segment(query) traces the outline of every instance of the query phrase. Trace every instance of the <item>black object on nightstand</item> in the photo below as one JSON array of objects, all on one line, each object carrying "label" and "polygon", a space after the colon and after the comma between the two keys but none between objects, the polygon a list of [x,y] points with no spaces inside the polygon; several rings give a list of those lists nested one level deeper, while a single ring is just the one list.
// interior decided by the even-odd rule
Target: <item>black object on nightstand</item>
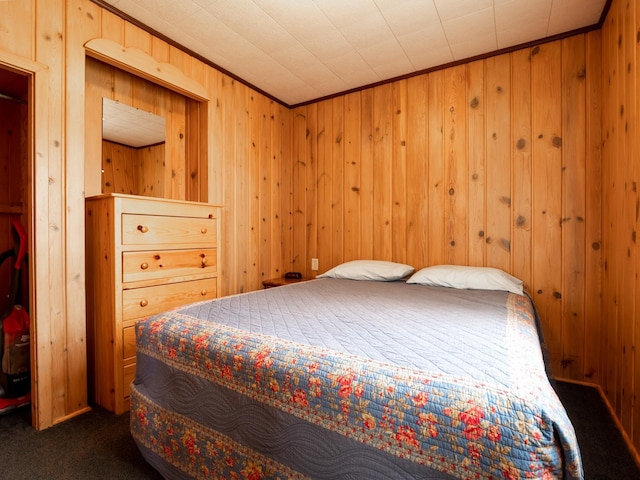
[{"label": "black object on nightstand", "polygon": [[282,277],[265,280],[262,283],[265,288],[270,288],[275,287],[282,286],[307,280],[300,273],[296,272],[288,272]]}]

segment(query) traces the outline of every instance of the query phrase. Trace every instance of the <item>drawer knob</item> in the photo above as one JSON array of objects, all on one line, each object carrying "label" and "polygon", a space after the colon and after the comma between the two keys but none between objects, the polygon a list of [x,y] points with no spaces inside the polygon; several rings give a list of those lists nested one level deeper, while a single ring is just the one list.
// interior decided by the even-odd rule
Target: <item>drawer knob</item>
[{"label": "drawer knob", "polygon": [[208,263],[207,257],[202,257],[201,259],[201,263],[203,267]]},{"label": "drawer knob", "polygon": [[206,296],[207,292],[207,290],[203,290],[205,289],[201,290],[201,296]]},{"label": "drawer knob", "polygon": [[148,304],[148,300],[146,299],[142,299],[139,303],[141,307],[146,307]]},{"label": "drawer knob", "polygon": [[144,225],[138,225],[137,228],[141,233],[147,233],[148,231],[148,227]]},{"label": "drawer knob", "polygon": [[208,228],[205,227],[201,228],[201,232],[202,234],[206,234],[207,233],[207,229]]},{"label": "drawer knob", "polygon": [[140,267],[143,271],[144,270],[148,269],[149,265],[148,263],[144,262],[140,265]]}]

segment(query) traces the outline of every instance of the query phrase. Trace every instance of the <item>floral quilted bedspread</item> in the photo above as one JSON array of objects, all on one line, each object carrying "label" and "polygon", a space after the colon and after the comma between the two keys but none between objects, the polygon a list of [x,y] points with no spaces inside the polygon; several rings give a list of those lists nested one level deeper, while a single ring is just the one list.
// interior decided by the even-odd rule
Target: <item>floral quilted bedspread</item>
[{"label": "floral quilted bedspread", "polygon": [[[453,478],[478,479],[583,478],[580,456],[573,429],[562,407],[555,401],[546,401],[537,385],[539,373],[533,373],[530,386],[508,390],[501,385],[445,373],[416,369],[261,334],[251,333],[213,321],[199,319],[178,310],[143,320],[137,326],[137,354],[156,358],[166,364],[326,429],[388,453],[449,475]],[[158,435],[144,441],[164,456],[185,455],[181,462],[207,474],[214,467],[206,463],[224,458],[230,442],[203,434],[189,421],[161,426],[169,417],[132,401],[132,431],[154,422]],[[508,295],[507,309],[514,350],[520,348],[517,339],[533,335],[530,319],[521,320],[531,314],[527,297]],[[239,478],[264,478],[267,459],[254,458],[233,473]],[[528,371],[525,357],[514,369]],[[272,467],[286,473],[286,466]]]}]

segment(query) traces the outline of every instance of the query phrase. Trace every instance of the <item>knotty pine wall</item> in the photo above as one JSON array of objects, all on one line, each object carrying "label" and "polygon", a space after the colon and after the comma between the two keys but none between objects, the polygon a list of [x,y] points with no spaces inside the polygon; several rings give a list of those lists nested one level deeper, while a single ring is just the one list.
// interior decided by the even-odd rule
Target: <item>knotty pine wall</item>
[{"label": "knotty pine wall", "polygon": [[557,376],[596,383],[600,381],[601,210],[600,105],[600,35],[597,31],[399,81],[298,108],[293,111],[293,243],[295,268],[309,274],[310,258],[318,257],[321,272],[347,259],[370,258],[409,263],[417,268],[435,264],[463,264],[498,267],[522,279],[538,305],[553,370]]},{"label": "knotty pine wall", "polygon": [[[160,62],[170,63],[204,86],[209,95],[207,148],[196,146],[207,153],[208,202],[223,204],[221,250],[222,295],[261,288],[261,279],[280,275],[285,269],[284,251],[291,251],[289,158],[291,141],[291,111],[87,0],[11,0],[0,4],[0,67],[22,70],[32,78],[33,147],[34,167],[32,178],[34,219],[31,226],[34,308],[32,314],[33,426],[41,430],[87,410],[84,224],[84,198],[100,193],[100,174],[95,168],[85,169],[85,164],[96,166],[94,140],[101,135],[99,117],[85,121],[85,42],[95,38],[106,38],[147,53]],[[185,182],[196,185],[197,179],[185,176]]]},{"label": "knotty pine wall", "polygon": [[0,2],[0,64],[32,73],[34,170],[32,179],[35,212],[31,234],[35,266],[34,427],[42,429],[84,411],[86,404],[84,281],[84,194],[84,178],[96,172],[85,172],[85,135],[96,135],[97,125],[84,123],[85,41],[101,36],[140,49],[160,61],[169,62],[204,85],[210,95],[208,146],[208,201],[223,204],[221,267],[223,294],[259,289],[261,280],[295,268],[311,275],[310,258],[320,258],[320,271],[352,258],[386,258],[421,266],[441,262],[499,266],[523,278],[539,305],[556,375],[601,384],[638,448],[638,415],[633,403],[639,387],[635,345],[638,334],[635,300],[637,265],[625,254],[637,255],[632,214],[637,192],[626,176],[637,173],[637,107],[634,47],[639,15],[625,17],[626,0],[615,1],[603,30],[459,66],[289,110],[86,0],[30,0]]},{"label": "knotty pine wall", "polygon": [[640,289],[640,254],[637,235],[639,229],[640,203],[638,188],[640,175],[640,4],[631,0],[614,0],[602,29],[602,50],[603,94],[602,98],[603,178],[602,182],[604,259],[601,339],[602,371],[599,382],[636,449],[640,453],[640,358],[637,350],[640,346]]}]

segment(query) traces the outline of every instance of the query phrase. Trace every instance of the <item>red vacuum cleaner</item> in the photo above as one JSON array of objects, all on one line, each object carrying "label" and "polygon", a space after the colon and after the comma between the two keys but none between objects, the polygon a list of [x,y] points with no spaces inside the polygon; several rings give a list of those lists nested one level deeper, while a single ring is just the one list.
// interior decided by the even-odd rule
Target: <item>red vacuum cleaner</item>
[{"label": "red vacuum cleaner", "polygon": [[0,320],[0,357],[1,361],[0,376],[0,414],[28,405],[31,401],[30,352],[30,323],[28,313],[28,284],[26,263],[27,259],[27,235],[19,219],[15,218],[12,222],[15,243],[15,247],[0,254],[0,266],[6,259],[14,258],[10,291],[8,297],[8,307]]}]

